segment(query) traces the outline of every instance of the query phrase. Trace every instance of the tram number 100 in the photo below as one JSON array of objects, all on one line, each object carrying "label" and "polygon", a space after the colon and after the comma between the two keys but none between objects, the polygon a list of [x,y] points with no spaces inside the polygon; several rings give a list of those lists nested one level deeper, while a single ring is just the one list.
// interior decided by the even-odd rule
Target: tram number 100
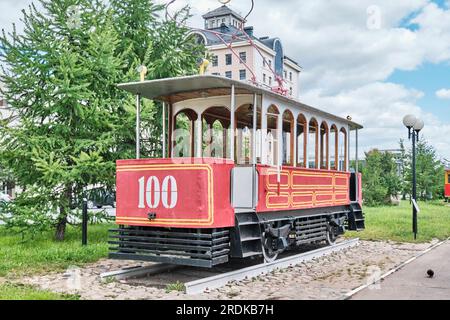
[{"label": "tram number 100", "polygon": [[151,209],[155,209],[161,206],[167,209],[173,209],[177,204],[178,196],[177,183],[176,179],[172,176],[166,176],[163,180],[161,185],[158,178],[154,176],[150,176],[146,181],[145,177],[141,177],[138,181],[139,181],[139,201],[138,208],[143,209],[147,207]]}]

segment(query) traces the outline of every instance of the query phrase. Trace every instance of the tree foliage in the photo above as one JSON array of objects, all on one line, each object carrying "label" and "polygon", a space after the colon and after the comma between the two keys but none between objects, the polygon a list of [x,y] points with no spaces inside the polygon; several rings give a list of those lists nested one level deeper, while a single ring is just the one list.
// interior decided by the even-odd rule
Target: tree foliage
[{"label": "tree foliage", "polygon": [[[416,155],[416,163],[417,195],[418,199],[425,201],[429,200],[442,198],[444,193],[444,166],[438,158],[436,151],[425,139],[421,139],[417,144]],[[411,196],[412,190],[412,152],[410,149],[406,158],[404,177],[404,193]]]},{"label": "tree foliage", "polygon": [[[8,208],[11,215],[0,217],[7,225],[25,231],[37,232],[56,226],[56,239],[63,240],[68,217],[78,205],[85,186],[97,184],[113,187],[115,179],[115,160],[133,158],[135,141],[134,134],[135,117],[134,98],[117,89],[116,83],[138,80],[136,66],[146,64],[151,72],[148,78],[165,77],[194,73],[196,65],[192,52],[193,43],[187,38],[188,29],[179,26],[172,21],[165,21],[158,18],[161,8],[149,0],[134,0],[112,1],[109,6],[100,0],[39,0],[44,10],[40,11],[33,5],[23,12],[24,32],[1,33],[0,42],[3,66],[0,78],[6,88],[2,93],[9,103],[19,122],[13,123],[9,120],[0,123],[0,166],[7,168],[23,191]],[[142,118],[143,126],[149,130],[156,141],[151,148],[160,149],[160,128],[157,109],[152,102],[144,103]],[[143,154],[151,152],[143,149]]]},{"label": "tree foliage", "polygon": [[395,157],[390,152],[381,152],[376,149],[366,153],[366,159],[365,164],[362,169],[362,177],[364,204],[371,206],[389,204],[392,196],[397,196],[401,189],[401,180],[397,171],[397,165]]}]

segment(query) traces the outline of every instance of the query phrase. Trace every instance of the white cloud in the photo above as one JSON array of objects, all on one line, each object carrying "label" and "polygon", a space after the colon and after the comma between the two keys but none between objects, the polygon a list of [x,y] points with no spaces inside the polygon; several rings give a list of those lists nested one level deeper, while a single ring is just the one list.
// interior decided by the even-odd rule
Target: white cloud
[{"label": "white cloud", "polygon": [[450,124],[445,124],[437,117],[418,106],[417,100],[423,96],[422,92],[406,88],[401,85],[383,82],[377,82],[333,95],[322,95],[320,90],[311,90],[302,98],[306,103],[317,106],[331,112],[344,117],[348,115],[352,116],[353,120],[364,124],[364,128],[361,132],[360,137],[361,152],[367,151],[374,148],[383,149],[394,149],[399,147],[398,143],[400,139],[407,139],[406,130],[401,122],[405,114],[413,114],[424,119],[426,125],[422,133],[425,138],[431,142],[440,154],[448,157],[450,148],[450,140],[442,137],[450,137]]},{"label": "white cloud", "polygon": [[[322,0],[255,0],[255,9],[247,25],[253,25],[257,36],[276,36],[281,37],[286,54],[297,60],[304,69],[300,79],[300,100],[343,116],[352,115],[354,120],[362,123],[366,127],[360,134],[363,151],[375,147],[384,149],[397,147],[398,139],[406,136],[401,121],[405,113],[413,113],[424,118],[427,123],[423,133],[438,150],[441,155],[450,158],[450,138],[450,124],[444,122],[421,106],[418,100],[424,93],[403,86],[385,82],[395,70],[413,70],[426,63],[445,63],[450,61],[450,10],[441,8],[429,0],[342,0],[338,1]],[[198,28],[203,26],[202,14],[221,5],[216,0],[177,0],[173,5],[174,10],[190,3],[194,16],[191,23]],[[20,15],[19,9],[25,6],[31,0],[0,0],[0,26],[17,20]],[[250,7],[250,0],[232,0],[230,6],[245,16]],[[373,23],[374,13],[366,10],[373,5],[379,9],[380,14],[379,29]],[[412,30],[402,27],[406,17],[412,17],[410,22],[418,27]],[[158,0],[166,4],[167,0]]]},{"label": "white cloud", "polygon": [[436,95],[438,98],[445,99],[450,99],[450,89],[441,89],[437,91],[436,90]]}]

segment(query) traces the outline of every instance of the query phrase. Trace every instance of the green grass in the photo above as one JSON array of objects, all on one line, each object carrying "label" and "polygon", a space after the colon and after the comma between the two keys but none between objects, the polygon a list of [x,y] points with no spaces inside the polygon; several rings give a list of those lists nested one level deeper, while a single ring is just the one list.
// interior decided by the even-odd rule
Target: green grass
[{"label": "green grass", "polygon": [[81,232],[80,228],[68,227],[65,241],[61,242],[55,241],[52,232],[44,233],[31,241],[25,242],[21,242],[21,237],[0,226],[0,277],[9,276],[19,276],[29,274],[43,273],[53,271],[62,271],[73,265],[80,265],[91,262],[95,262],[101,258],[107,257],[108,250],[107,237],[108,230],[114,226],[105,224],[106,225],[93,225],[88,227],[88,246],[84,247],[81,246]]},{"label": "green grass", "polygon": [[[400,206],[368,207],[363,208],[366,219],[366,229],[362,232],[349,232],[346,236],[353,237],[358,237],[364,240],[389,240],[401,242],[415,242],[413,237],[412,228],[412,209],[409,201],[402,201]],[[418,215],[418,235],[417,242],[428,242],[436,238],[442,240],[446,239],[450,237],[450,207],[443,202],[433,201],[435,202],[419,202],[419,206],[421,211]]]},{"label": "green grass", "polygon": [[178,281],[176,283],[172,283],[167,285],[166,288],[166,293],[169,293],[173,291],[184,292],[185,290],[185,284]]},{"label": "green grass", "polygon": [[54,293],[49,291],[35,289],[34,287],[23,285],[7,283],[5,284],[0,284],[0,300],[78,300],[79,296],[75,295],[71,295]]}]

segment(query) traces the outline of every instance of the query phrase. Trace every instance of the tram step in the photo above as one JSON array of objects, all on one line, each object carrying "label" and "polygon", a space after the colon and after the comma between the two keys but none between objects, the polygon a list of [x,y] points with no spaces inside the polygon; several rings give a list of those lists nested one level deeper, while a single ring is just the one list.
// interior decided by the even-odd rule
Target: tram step
[{"label": "tram step", "polygon": [[249,213],[236,213],[236,227],[232,229],[230,234],[231,244],[231,257],[238,258],[244,258],[252,256],[262,254],[261,233],[261,229],[258,217],[253,211]]}]

